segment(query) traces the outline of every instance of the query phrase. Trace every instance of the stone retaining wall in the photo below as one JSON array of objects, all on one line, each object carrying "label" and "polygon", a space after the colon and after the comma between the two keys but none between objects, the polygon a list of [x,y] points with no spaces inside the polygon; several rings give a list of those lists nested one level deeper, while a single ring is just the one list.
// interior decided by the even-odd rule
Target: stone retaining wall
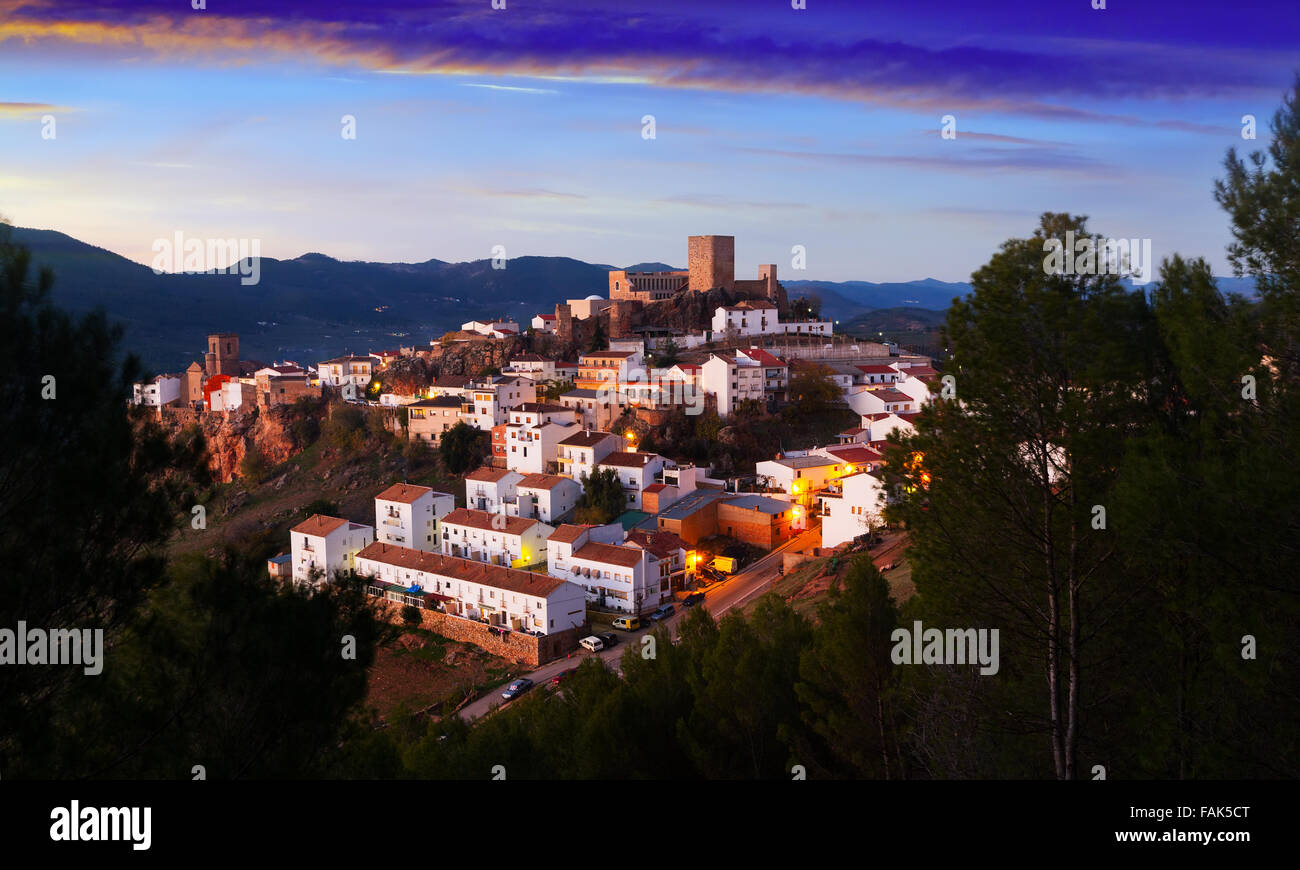
[{"label": "stone retaining wall", "polygon": [[[486,624],[424,608],[421,612],[422,618],[421,627],[448,639],[472,644],[494,655],[534,667],[564,656],[578,648],[578,640],[590,633],[586,625],[540,637],[515,631],[495,632]],[[381,598],[378,602],[380,613],[393,624],[405,624],[401,614],[404,606]]]}]

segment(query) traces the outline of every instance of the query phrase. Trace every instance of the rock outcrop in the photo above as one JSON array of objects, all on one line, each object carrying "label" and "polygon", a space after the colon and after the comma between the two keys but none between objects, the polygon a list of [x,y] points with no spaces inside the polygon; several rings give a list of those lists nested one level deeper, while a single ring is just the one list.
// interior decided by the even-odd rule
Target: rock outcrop
[{"label": "rock outcrop", "polygon": [[216,413],[200,413],[188,408],[168,409],[161,422],[179,430],[195,423],[200,427],[207,445],[210,469],[217,480],[224,483],[239,478],[240,464],[250,449],[256,450],[269,466],[284,462],[300,450],[290,428],[289,409],[281,407],[268,409],[264,408],[226,414]]}]

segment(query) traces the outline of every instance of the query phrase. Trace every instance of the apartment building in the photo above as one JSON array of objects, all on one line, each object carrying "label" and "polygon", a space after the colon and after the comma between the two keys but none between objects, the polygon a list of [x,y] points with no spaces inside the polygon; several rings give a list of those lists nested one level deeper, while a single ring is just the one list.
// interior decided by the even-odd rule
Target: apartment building
[{"label": "apartment building", "polygon": [[429,487],[400,483],[387,488],[375,497],[375,528],[377,541],[433,552],[441,551],[439,519],[454,510],[454,496],[448,493],[436,492]]},{"label": "apartment building", "polygon": [[821,547],[834,547],[883,526],[883,512],[885,500],[885,488],[879,471],[861,471],[838,479],[833,488],[820,493]]},{"label": "apartment building", "polygon": [[504,460],[507,468],[524,473],[554,473],[557,469],[557,448],[561,441],[581,429],[576,411],[560,404],[527,402],[509,410],[509,422],[504,425]]},{"label": "apartment building", "polygon": [[516,486],[524,475],[505,468],[496,468],[484,466],[467,473],[465,477],[466,497],[466,504],[469,508],[490,513],[505,513],[507,503],[513,502],[517,494]]},{"label": "apartment building", "polygon": [[447,614],[485,623],[497,628],[547,635],[582,626],[586,620],[584,591],[577,584],[547,574],[518,570],[379,542],[375,542],[356,554],[357,572],[381,584],[386,598],[405,602],[412,591]]},{"label": "apartment building", "polygon": [[460,422],[462,400],[452,394],[429,399],[424,399],[407,404],[408,420],[407,428],[409,441],[423,441],[435,446],[439,444],[444,433]]},{"label": "apartment building", "polygon": [[525,474],[516,486],[516,501],[507,504],[507,513],[526,518],[535,518],[552,525],[558,520],[571,514],[583,492],[582,487],[575,481],[567,477],[551,474]]},{"label": "apartment building", "polygon": [[349,355],[320,362],[317,367],[318,375],[321,385],[339,389],[343,396],[348,399],[360,399],[371,379],[375,368],[375,360],[368,355],[364,356]]},{"label": "apartment building", "polygon": [[706,392],[716,396],[718,414],[724,418],[731,415],[740,403],[750,401],[762,403],[765,397],[765,384],[764,367],[751,359],[714,353],[703,363],[700,382]]},{"label": "apartment building", "polygon": [[642,506],[642,493],[649,486],[655,483],[656,479],[671,462],[661,455],[651,453],[618,451],[607,455],[596,464],[598,469],[609,469],[614,471],[626,495],[626,510],[640,510]]},{"label": "apartment building", "polygon": [[555,528],[535,519],[489,513],[483,510],[457,509],[442,517],[442,554],[498,565],[524,567],[541,561],[546,555],[546,540]]},{"label": "apartment building", "polygon": [[355,554],[374,541],[374,529],[367,525],[350,522],[346,519],[317,514],[294,526],[290,531],[291,543],[292,577],[295,583],[315,586],[331,581],[336,573],[352,571],[355,567]]},{"label": "apartment building", "polygon": [[605,526],[565,525],[556,530],[547,544],[548,571],[552,576],[568,579],[584,588],[587,600],[599,608],[634,614],[649,612],[673,596],[667,583],[661,590],[657,557],[653,574],[649,571],[651,554],[643,547],[621,544],[622,530],[618,523]]},{"label": "apartment building", "polygon": [[504,375],[470,382],[466,388],[462,398],[461,419],[469,425],[488,433],[495,426],[508,422],[508,411],[522,404],[536,402],[536,387],[533,379],[512,375]]},{"label": "apartment building", "polygon": [[611,454],[623,450],[625,442],[622,437],[609,432],[590,430],[584,430],[573,434],[560,441],[557,447],[557,463],[561,474],[568,476],[579,482],[592,474],[599,463]]}]

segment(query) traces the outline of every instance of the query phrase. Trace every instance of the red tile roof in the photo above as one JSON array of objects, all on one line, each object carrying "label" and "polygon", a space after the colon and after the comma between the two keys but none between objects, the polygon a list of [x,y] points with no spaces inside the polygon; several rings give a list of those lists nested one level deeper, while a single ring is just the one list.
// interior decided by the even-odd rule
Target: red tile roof
[{"label": "red tile roof", "polygon": [[617,437],[610,433],[597,430],[585,430],[569,436],[559,442],[559,445],[575,447],[592,447],[609,437]]},{"label": "red tile roof", "polygon": [[517,488],[527,488],[551,490],[571,479],[562,476],[537,473],[525,474],[517,484]]},{"label": "red tile roof", "polygon": [[572,412],[572,409],[560,404],[543,402],[525,402],[511,409],[511,412],[532,413]]},{"label": "red tile roof", "polygon": [[643,555],[641,548],[593,542],[589,542],[573,553],[573,558],[602,563],[618,565],[622,567],[633,567],[641,562]]},{"label": "red tile roof", "polygon": [[350,522],[346,519],[317,514],[310,517],[292,528],[290,532],[317,536],[326,536],[342,526]]},{"label": "red tile roof", "polygon": [[450,525],[461,526],[511,535],[521,535],[536,525],[540,524],[538,520],[518,517],[505,516],[485,511],[461,508],[452,511],[443,517],[441,521],[444,526]]},{"label": "red tile roof", "polygon": [[751,348],[740,349],[746,356],[767,367],[787,367],[786,363],[767,351],[760,348]]},{"label": "red tile roof", "polygon": [[597,464],[601,466],[640,468],[645,467],[651,459],[658,454],[638,452],[617,451],[609,454]]},{"label": "red tile roof", "polygon": [[898,371],[892,367],[887,365],[856,365],[857,369],[867,374],[888,374],[899,375]]},{"label": "red tile roof", "polygon": [[661,559],[672,555],[673,551],[689,549],[686,543],[675,533],[668,531],[650,531],[639,529],[635,529],[628,533],[628,543],[645,549]]},{"label": "red tile roof", "polygon": [[544,574],[504,567],[380,542],[369,545],[356,554],[356,559],[363,559],[481,584],[508,591],[545,597],[565,583],[563,579]]},{"label": "red tile roof", "polygon": [[884,461],[884,457],[875,451],[866,447],[845,445],[836,447],[829,447],[825,450],[849,465],[860,465]]},{"label": "red tile roof", "polygon": [[389,487],[377,495],[376,499],[410,504],[433,491],[430,487],[399,483]]},{"label": "red tile roof", "polygon": [[506,476],[510,474],[515,473],[508,469],[493,468],[485,466],[481,466],[465,475],[465,480],[471,480],[481,482],[498,482]]},{"label": "red tile roof", "polygon": [[575,541],[584,533],[595,527],[591,525],[563,524],[557,528],[548,539],[548,543],[551,542],[572,544]]}]

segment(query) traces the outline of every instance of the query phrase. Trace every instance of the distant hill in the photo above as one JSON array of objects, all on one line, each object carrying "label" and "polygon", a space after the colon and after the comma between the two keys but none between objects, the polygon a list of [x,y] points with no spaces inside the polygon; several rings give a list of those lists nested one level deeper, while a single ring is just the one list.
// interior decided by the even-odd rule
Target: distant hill
[{"label": "distant hill", "polygon": [[881,332],[888,333],[930,331],[942,325],[946,317],[946,311],[907,307],[894,307],[874,310],[839,322],[838,331],[861,336],[866,336]]},{"label": "distant hill", "polygon": [[[432,259],[418,263],[380,263],[337,260],[322,253],[309,253],[287,261],[262,257],[260,283],[245,287],[237,274],[156,274],[148,267],[56,231],[14,228],[13,240],[30,248],[37,266],[50,266],[55,273],[54,302],[70,311],[85,312],[100,306],[125,327],[125,346],[154,371],[178,371],[201,357],[209,331],[239,332],[243,357],[265,361],[288,359],[307,364],[343,353],[424,343],[470,319],[501,316],[517,319],[524,328],[533,316],[566,299],[607,293],[609,266],[563,257],[522,257],[508,260],[505,269],[493,269],[490,260],[453,263]],[[953,298],[971,292],[967,283],[926,280],[887,283],[782,280],[789,297],[819,295],[824,316],[852,323],[863,332],[909,330],[946,310]],[[1219,278],[1222,290],[1253,294],[1251,279]],[[665,263],[647,262],[627,267],[634,271],[675,270]]]},{"label": "distant hill", "polygon": [[154,370],[177,371],[201,355],[208,331],[238,331],[244,357],[254,359],[287,358],[306,363],[344,352],[427,342],[433,337],[474,318],[503,316],[525,321],[567,298],[606,293],[608,267],[562,257],[522,257],[508,260],[504,269],[493,269],[490,259],[455,264],[432,259],[418,264],[346,262],[313,252],[288,261],[262,257],[259,284],[243,286],[238,275],[216,274],[155,275],[150,268],[58,232],[15,228],[14,240],[31,248],[35,263],[55,270],[54,302],[76,312],[101,306],[126,329],[125,345]]},{"label": "distant hill", "polygon": [[953,298],[970,292],[970,285],[963,282],[944,282],[929,278],[917,281],[878,283],[862,281],[833,282],[800,280],[781,280],[790,298],[815,295],[821,297],[823,314],[833,319],[849,318],[873,309],[914,305],[920,308],[935,310],[946,310]]},{"label": "distant hill", "polygon": [[632,272],[682,271],[687,271],[682,267],[677,267],[658,262],[644,262],[624,267],[625,271]]}]

